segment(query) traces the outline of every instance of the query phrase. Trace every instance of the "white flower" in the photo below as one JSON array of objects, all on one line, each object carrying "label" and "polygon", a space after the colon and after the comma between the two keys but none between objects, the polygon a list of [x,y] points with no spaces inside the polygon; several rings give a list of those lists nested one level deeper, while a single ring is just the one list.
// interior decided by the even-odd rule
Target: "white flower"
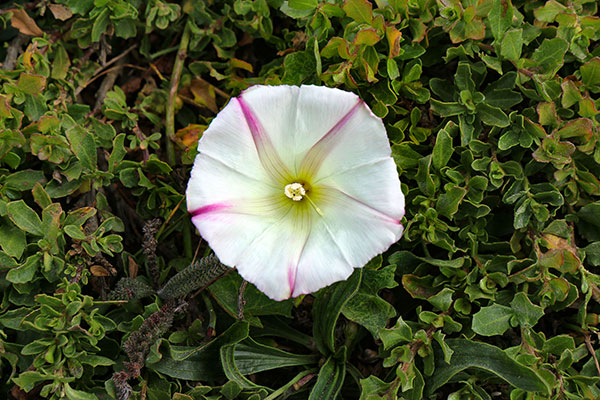
[{"label": "white flower", "polygon": [[346,279],[356,267],[360,267],[399,239],[403,230],[404,200],[384,125],[355,94],[332,88],[312,86],[253,86],[235,98],[217,115],[199,142],[198,151],[187,190],[187,203],[193,222],[223,264],[237,268],[242,277],[255,285],[269,297],[278,300],[313,292],[334,282]]}]

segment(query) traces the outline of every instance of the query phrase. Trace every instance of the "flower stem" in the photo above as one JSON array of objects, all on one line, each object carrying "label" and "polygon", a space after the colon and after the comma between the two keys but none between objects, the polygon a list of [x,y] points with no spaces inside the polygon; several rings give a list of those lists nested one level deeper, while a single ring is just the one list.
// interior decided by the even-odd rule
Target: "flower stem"
[{"label": "flower stem", "polygon": [[168,163],[174,166],[176,162],[174,146],[175,136],[175,110],[176,100],[180,78],[186,56],[189,43],[191,30],[189,21],[186,20],[185,27],[181,39],[178,52],[175,59],[171,77],[171,84],[166,112],[166,150]]}]

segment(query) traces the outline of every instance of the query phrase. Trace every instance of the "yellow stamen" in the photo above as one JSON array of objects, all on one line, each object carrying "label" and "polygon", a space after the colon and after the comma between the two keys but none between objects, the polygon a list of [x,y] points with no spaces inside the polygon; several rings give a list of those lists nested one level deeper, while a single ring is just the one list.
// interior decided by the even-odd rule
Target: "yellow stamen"
[{"label": "yellow stamen", "polygon": [[313,207],[318,214],[323,217],[324,215],[322,211],[320,209],[310,198],[306,193],[305,195],[304,195],[309,202]]}]

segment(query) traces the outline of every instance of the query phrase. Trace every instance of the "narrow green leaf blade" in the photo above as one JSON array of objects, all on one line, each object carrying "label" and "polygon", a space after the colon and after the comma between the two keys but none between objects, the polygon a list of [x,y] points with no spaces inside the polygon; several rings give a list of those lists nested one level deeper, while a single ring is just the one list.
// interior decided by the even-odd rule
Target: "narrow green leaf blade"
[{"label": "narrow green leaf blade", "polygon": [[345,363],[338,362],[331,356],[330,356],[320,370],[316,383],[309,396],[309,400],[332,400],[336,399],[341,390],[345,376]]},{"label": "narrow green leaf blade", "polygon": [[527,391],[548,394],[549,390],[543,380],[537,375],[535,371],[515,361],[499,348],[489,344],[462,339],[449,339],[445,341],[454,352],[449,365],[444,360],[442,350],[436,343],[434,347],[436,364],[434,374],[429,378],[426,393],[430,395],[460,372],[468,368],[478,368],[483,369],[499,377],[514,387]]},{"label": "narrow green leaf blade", "polygon": [[336,324],[343,307],[346,303],[357,291],[360,285],[362,274],[362,269],[356,269],[348,280],[337,283],[324,289],[318,293],[313,305],[313,316],[314,320],[313,329],[313,334],[319,351],[323,354],[328,354],[335,351],[334,338],[334,332]]}]

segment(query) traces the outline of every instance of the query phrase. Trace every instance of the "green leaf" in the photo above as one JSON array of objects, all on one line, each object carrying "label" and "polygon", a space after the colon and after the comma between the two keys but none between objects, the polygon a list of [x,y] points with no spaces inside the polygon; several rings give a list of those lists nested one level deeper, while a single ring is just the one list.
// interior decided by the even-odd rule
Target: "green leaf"
[{"label": "green leaf", "polygon": [[563,108],[569,108],[583,99],[583,97],[578,87],[573,81],[569,80],[565,80],[561,85],[562,90],[563,94],[562,95],[561,104]]},{"label": "green leaf", "polygon": [[63,45],[57,44],[55,48],[54,55],[54,59],[52,64],[52,68],[51,77],[58,80],[66,78],[70,65],[71,65],[68,54]]},{"label": "green leaf", "polygon": [[14,173],[7,176],[4,182],[7,187],[17,190],[21,191],[30,190],[34,187],[36,183],[45,183],[46,181],[45,177],[43,172],[39,170],[26,169]]},{"label": "green leaf", "polygon": [[81,161],[84,167],[90,170],[97,170],[97,154],[96,145],[92,135],[80,126],[76,125],[66,131],[66,135],[69,141],[71,148],[77,159]]},{"label": "green leaf", "polygon": [[488,20],[492,34],[496,41],[500,41],[506,31],[511,25],[513,17],[513,8],[510,0],[503,0],[501,1],[494,1],[491,9],[488,15]]},{"label": "green leaf", "polygon": [[586,253],[586,258],[587,262],[593,266],[600,266],[600,242],[594,242],[582,249]]},{"label": "green leaf", "polygon": [[[280,315],[290,317],[293,304],[291,300],[281,301],[277,302],[270,299],[256,288],[255,286],[250,284],[246,288],[244,295],[246,302],[244,309],[244,317],[253,325],[260,326],[260,322],[256,316],[265,315]],[[239,288],[242,282],[242,278],[236,273],[231,273],[219,279],[208,288],[213,297],[226,312],[237,318],[238,310]]]},{"label": "green leaf", "polygon": [[518,29],[512,29],[507,31],[501,43],[500,48],[500,54],[504,57],[515,62],[519,60],[521,54],[523,43],[523,38],[522,36],[523,32],[522,27]]},{"label": "green leaf", "polygon": [[549,390],[546,384],[535,371],[513,360],[502,350],[489,344],[462,339],[449,339],[445,341],[454,352],[449,364],[444,361],[442,350],[438,345],[434,346],[435,354],[435,368],[434,373],[427,381],[426,394],[430,395],[456,375],[467,368],[479,368],[499,377],[514,387],[527,391],[548,394]]},{"label": "green leaf", "polygon": [[454,151],[451,135],[445,130],[441,129],[437,135],[435,144],[432,153],[432,162],[434,167],[438,170],[447,165]]},{"label": "green leaf", "polygon": [[26,392],[31,391],[36,384],[40,382],[49,380],[58,379],[59,377],[55,375],[49,374],[43,374],[37,371],[25,371],[17,377],[12,379],[18,386]]},{"label": "green leaf", "polygon": [[583,65],[579,69],[581,75],[581,79],[585,86],[594,92],[599,92],[598,85],[600,85],[600,57],[594,57]]},{"label": "green leaf", "polygon": [[579,219],[578,223],[578,227],[582,234],[591,242],[596,241],[600,241],[600,202],[594,202],[581,207],[577,213]]},{"label": "green leaf", "polygon": [[4,268],[12,268],[17,266],[18,265],[14,258],[7,254],[6,252],[0,251],[0,265]]},{"label": "green leaf", "polygon": [[519,103],[523,100],[522,96],[518,93],[510,89],[506,88],[502,88],[484,92],[486,104],[503,109],[508,109]]},{"label": "green leaf", "polygon": [[71,388],[69,384],[65,383],[63,387],[65,392],[66,397],[70,400],[98,400],[98,397],[94,394],[78,390]]},{"label": "green leaf", "polygon": [[[390,393],[393,397],[391,398],[395,398],[400,385],[395,385],[394,384],[395,388],[393,388],[391,383],[384,382],[379,378],[373,375],[366,378],[360,379],[361,393],[360,400],[373,400],[385,398],[383,395],[385,393]],[[391,388],[393,391],[391,394],[389,391]]]},{"label": "green leaf", "polygon": [[310,10],[315,9],[318,5],[318,0],[289,0],[288,3],[289,7],[294,9],[301,10]]},{"label": "green leaf", "polygon": [[295,52],[287,55],[284,59],[284,73],[282,79],[282,83],[293,85],[299,85],[312,76],[316,74],[316,61],[314,56],[311,52],[305,51],[300,52]]},{"label": "green leaf", "polygon": [[534,11],[534,15],[537,20],[544,22],[553,22],[558,14],[566,11],[567,9],[566,7],[555,0],[548,0],[544,6],[536,8]]},{"label": "green leaf", "polygon": [[235,342],[221,347],[220,352],[221,365],[226,376],[229,380],[234,382],[242,388],[249,389],[255,389],[262,388],[262,386],[256,384],[245,377],[241,371],[237,368],[235,358]]},{"label": "green leaf", "polygon": [[402,343],[408,343],[413,341],[413,334],[412,330],[408,324],[404,321],[402,317],[399,317],[394,327],[387,329],[382,329],[379,331],[379,335],[382,342],[386,351]]},{"label": "green leaf", "polygon": [[361,23],[371,24],[373,19],[372,8],[372,4],[367,0],[346,0],[343,5],[343,9],[349,17],[355,20],[356,22]]},{"label": "green leaf", "polygon": [[85,240],[86,236],[82,229],[80,227],[73,225],[66,225],[63,229],[66,234],[70,237],[74,239],[81,240]]},{"label": "green leaf", "polygon": [[242,389],[235,381],[230,381],[223,385],[223,386],[220,391],[220,393],[224,395],[226,399],[234,399],[241,393]]},{"label": "green leaf", "polygon": [[338,396],[342,388],[345,376],[346,365],[342,362],[338,362],[333,356],[330,356],[320,370],[315,385],[311,391],[308,400],[335,400]]},{"label": "green leaf", "polygon": [[308,365],[318,362],[318,356],[310,354],[306,355],[295,354],[259,343],[250,338],[248,338],[235,346],[234,353],[235,363],[237,368],[243,375],[247,375],[270,370],[291,366]]},{"label": "green leaf", "polygon": [[93,367],[100,366],[108,366],[113,365],[117,362],[109,358],[95,354],[91,354],[87,353],[89,354],[84,354],[78,357],[77,359],[80,363],[89,365]]},{"label": "green leaf", "polygon": [[390,265],[381,269],[382,258],[379,256],[371,260],[363,269],[363,275],[359,290],[342,308],[342,312],[345,317],[369,329],[375,337],[378,330],[386,326],[388,320],[396,315],[394,307],[376,295],[382,288],[395,288],[398,284],[395,279],[395,265]]},{"label": "green leaf", "polygon": [[319,350],[322,354],[327,354],[335,352],[335,341],[334,332],[337,321],[344,306],[354,294],[358,291],[362,276],[362,269],[356,269],[352,275],[345,281],[339,282],[319,291],[313,304],[313,336]]},{"label": "green leaf", "polygon": [[41,93],[45,87],[46,81],[45,76],[23,73],[18,76],[17,88],[25,94],[30,95],[37,95]]},{"label": "green leaf", "polygon": [[34,277],[38,270],[40,265],[41,254],[39,253],[28,257],[24,263],[18,267],[10,269],[6,275],[6,280],[13,283],[17,284],[30,282]]},{"label": "green leaf", "polygon": [[450,218],[458,212],[459,206],[468,191],[464,188],[454,186],[450,188],[447,188],[446,192],[441,195],[440,196],[436,204],[436,210],[439,214]]},{"label": "green leaf", "polygon": [[553,74],[559,67],[563,65],[564,60],[563,60],[568,48],[568,44],[564,39],[558,38],[544,40],[541,45],[537,48],[532,57],[532,60],[544,71],[549,74]]},{"label": "green leaf", "polygon": [[510,304],[516,318],[521,326],[525,328],[532,328],[544,314],[544,309],[541,307],[533,304],[525,293],[519,292],[514,297]]},{"label": "green leaf", "polygon": [[461,104],[457,102],[445,102],[439,101],[435,99],[431,99],[430,101],[432,111],[443,117],[447,117],[461,114],[465,112],[465,107]]},{"label": "green leaf", "polygon": [[500,108],[494,107],[486,103],[482,103],[477,106],[477,113],[483,123],[489,125],[500,127],[506,127],[510,125],[510,120],[508,117]]},{"label": "green leaf", "polygon": [[162,354],[162,358],[156,363],[147,364],[147,367],[163,374],[174,378],[195,381],[203,381],[223,378],[223,370],[214,362],[220,358],[220,349],[226,345],[238,343],[248,337],[249,330],[249,326],[247,322],[238,322],[233,324],[223,333],[208,343],[197,347],[181,346],[170,345],[166,342],[168,352]]},{"label": "green leaf", "polygon": [[452,303],[452,297],[455,291],[449,288],[445,288],[435,295],[428,298],[427,300],[433,305],[439,309],[444,312],[448,312]]},{"label": "green leaf", "polygon": [[104,34],[108,27],[109,21],[110,23],[109,16],[109,8],[103,8],[99,15],[96,17],[92,26],[91,39],[94,43],[99,41],[102,34]]},{"label": "green leaf", "polygon": [[484,336],[488,336],[501,335],[510,328],[510,320],[513,316],[514,312],[511,308],[497,304],[494,304],[490,306],[482,307],[477,313],[473,315],[472,326],[473,331],[478,334]]},{"label": "green leaf", "polygon": [[11,220],[16,226],[25,231],[34,235],[43,236],[42,223],[37,213],[32,209],[22,200],[19,200],[8,203],[7,208],[8,215]]},{"label": "green leaf", "polygon": [[113,141],[113,148],[108,160],[108,171],[113,172],[123,159],[127,152],[124,145],[124,142],[126,135],[122,133],[116,136]]},{"label": "green leaf", "polygon": [[345,317],[363,326],[368,329],[374,334],[381,328],[383,328],[387,325],[387,321],[395,316],[396,312],[393,306],[381,298],[373,294],[370,294],[359,291],[345,304],[342,310]]},{"label": "green leaf", "polygon": [[427,155],[429,156],[424,157],[419,160],[419,167],[416,176],[419,188],[424,195],[431,197],[435,194],[436,190],[436,184],[431,175],[431,165],[432,155]]},{"label": "green leaf", "polygon": [[0,246],[5,253],[18,259],[20,258],[27,245],[26,237],[25,233],[6,218],[0,217]]}]

